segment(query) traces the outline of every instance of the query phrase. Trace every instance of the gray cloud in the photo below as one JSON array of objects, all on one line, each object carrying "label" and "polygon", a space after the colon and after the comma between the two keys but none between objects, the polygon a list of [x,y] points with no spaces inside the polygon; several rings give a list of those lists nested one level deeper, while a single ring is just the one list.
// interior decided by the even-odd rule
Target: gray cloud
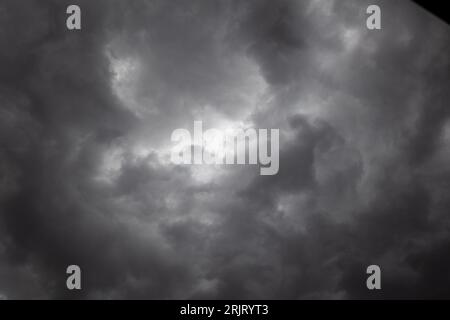
[{"label": "gray cloud", "polygon": [[[409,1],[376,1],[383,9],[383,30],[372,32],[365,27],[367,1],[132,1],[81,1],[83,28],[79,33],[65,30],[65,1],[6,1],[0,3],[0,298],[76,298],[93,299],[138,298],[270,298],[274,299],[413,298],[448,298],[450,261],[446,258],[449,245],[449,138],[449,27]],[[191,130],[194,120],[202,120],[208,128],[247,124],[260,128],[280,128],[280,172],[274,176],[261,176],[255,166],[174,166],[167,158],[172,130],[182,127]],[[72,263],[82,267],[83,291],[73,292],[65,289],[65,268]],[[382,291],[374,293],[365,288],[366,266],[377,263],[382,269]]]}]

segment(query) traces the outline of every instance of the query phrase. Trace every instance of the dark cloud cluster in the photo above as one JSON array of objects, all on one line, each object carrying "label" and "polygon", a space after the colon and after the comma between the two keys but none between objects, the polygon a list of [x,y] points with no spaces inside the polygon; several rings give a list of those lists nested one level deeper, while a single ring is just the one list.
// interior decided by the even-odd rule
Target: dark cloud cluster
[{"label": "dark cloud cluster", "polygon": [[[382,7],[382,30],[368,31],[365,24],[368,1],[311,0],[307,1],[180,1],[77,1],[82,10],[82,31],[68,31],[65,27],[67,1],[4,0],[0,7],[0,298],[168,299],[173,298],[334,299],[357,298],[450,298],[450,217],[450,190],[449,27],[410,1],[374,1]],[[207,127],[248,126],[280,129],[280,170],[276,176],[260,176],[255,166],[175,166],[168,161],[171,132],[178,127],[192,129],[193,120],[202,120]],[[382,291],[366,290],[366,266],[377,263],[382,268]],[[66,290],[66,266],[76,264],[82,268],[82,291]]]}]

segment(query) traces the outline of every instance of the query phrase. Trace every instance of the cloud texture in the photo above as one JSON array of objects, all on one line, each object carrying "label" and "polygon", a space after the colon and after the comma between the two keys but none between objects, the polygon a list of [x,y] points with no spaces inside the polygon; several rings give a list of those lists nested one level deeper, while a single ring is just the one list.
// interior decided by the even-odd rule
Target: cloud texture
[{"label": "cloud texture", "polygon": [[[157,1],[77,1],[82,10],[82,31],[70,32],[65,27],[67,1],[3,0],[0,5],[0,294],[3,298],[166,299],[173,298],[334,299],[357,298],[450,298],[450,161],[449,26],[410,1],[375,1],[382,9],[382,31],[367,31],[365,8],[374,1],[339,0],[281,1]],[[260,176],[256,166],[175,166],[169,162],[170,134],[176,127],[192,130],[193,120],[202,120],[206,127],[248,126],[280,129],[280,172],[274,176]],[[73,293],[65,288],[66,267],[72,263],[81,266],[83,291]],[[366,266],[377,263],[382,269],[382,291],[373,293],[365,288]]]}]

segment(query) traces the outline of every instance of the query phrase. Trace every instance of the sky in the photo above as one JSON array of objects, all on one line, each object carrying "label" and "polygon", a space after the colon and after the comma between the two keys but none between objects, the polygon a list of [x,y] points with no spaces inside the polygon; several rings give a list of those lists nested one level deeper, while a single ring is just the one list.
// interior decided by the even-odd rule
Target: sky
[{"label": "sky", "polygon": [[[82,30],[70,31],[66,29],[66,7],[75,2],[50,0],[5,1],[0,2],[0,299],[355,299],[450,298],[450,90],[450,26],[410,1],[322,0],[219,0],[209,1],[117,0],[75,1],[81,8]],[[256,165],[176,165],[170,162],[171,134],[177,127],[191,130],[198,119],[207,128],[278,128],[280,133],[280,167],[277,175],[261,176]],[[381,6],[382,30],[366,29],[366,8],[370,3]],[[66,289],[67,265],[79,265],[82,271],[82,291]],[[381,267],[381,290],[366,289],[366,267],[373,264]]]}]

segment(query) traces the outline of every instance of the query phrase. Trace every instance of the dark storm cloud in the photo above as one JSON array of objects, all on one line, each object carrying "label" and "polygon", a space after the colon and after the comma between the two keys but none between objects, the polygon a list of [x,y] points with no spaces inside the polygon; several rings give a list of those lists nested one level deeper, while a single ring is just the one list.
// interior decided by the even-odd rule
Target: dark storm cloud
[{"label": "dark storm cloud", "polygon": [[[402,15],[398,10],[408,10],[408,26],[398,25],[396,30],[409,29],[416,39],[405,42],[387,32],[377,40],[378,52],[371,55],[348,54],[354,61],[343,70],[339,65],[329,77],[323,76],[321,80],[328,85],[328,93],[333,96],[333,88],[348,93],[365,104],[371,119],[364,131],[358,139],[368,141],[374,149],[391,144],[397,148],[393,155],[381,150],[376,155],[388,158],[372,165],[364,162],[362,169],[359,164],[359,153],[355,153],[353,170],[333,173],[340,176],[326,182],[342,188],[348,187],[357,189],[350,198],[344,198],[347,214],[356,215],[349,224],[333,224],[332,214],[339,216],[339,199],[335,199],[328,213],[316,212],[309,207],[306,212],[306,220],[307,238],[316,240],[307,250],[319,252],[315,258],[303,258],[300,249],[292,264],[300,274],[310,269],[304,264],[313,263],[313,275],[308,274],[308,278],[317,279],[323,274],[332,278],[344,272],[335,290],[338,297],[340,292],[349,297],[373,297],[365,288],[365,276],[361,271],[366,266],[379,260],[388,280],[385,285],[386,291],[378,296],[388,298],[415,297],[439,297],[446,291],[432,290],[434,281],[427,282],[422,278],[426,272],[409,263],[409,257],[421,241],[427,242],[437,233],[448,234],[448,218],[443,215],[448,200],[434,199],[429,186],[430,180],[417,174],[421,164],[432,157],[442,144],[444,125],[448,123],[445,87],[449,80],[448,39],[448,29],[443,25],[437,29],[425,17],[417,15],[414,8],[404,3],[397,5],[382,3],[387,13],[384,21],[390,24],[397,24],[393,17]],[[277,43],[276,50],[267,54],[278,40],[268,32],[265,38],[258,40],[263,44],[256,52],[257,58],[268,62],[263,65],[270,81],[277,89],[281,79],[272,77],[279,72],[285,77],[287,73],[276,62],[283,51],[282,63],[290,66],[290,72],[300,79],[284,79],[278,98],[284,106],[294,103],[289,87],[299,91],[308,84],[302,83],[304,68],[298,67],[298,72],[293,71],[297,63],[285,58],[291,56],[301,58],[309,55],[315,49],[310,46],[301,47],[297,43],[286,46],[283,40]],[[312,137],[308,139],[299,139],[299,146],[308,140],[315,151],[310,161],[304,164],[303,160],[310,153],[303,151],[291,155],[288,162],[281,154],[280,168],[288,168],[285,179],[282,173],[271,181],[270,187],[261,188],[261,201],[266,204],[268,195],[271,199],[276,198],[274,190],[289,181],[296,182],[300,191],[311,178],[307,175],[296,176],[296,172],[319,165],[320,153],[326,153]],[[362,182],[361,170],[366,171],[376,170],[376,176],[372,177],[371,200],[365,206],[359,207],[360,198],[367,196],[364,189],[360,190]],[[308,187],[313,190],[312,199],[324,201],[321,194],[330,192],[328,187],[310,183]],[[339,150],[349,145],[335,134]],[[432,42],[427,51],[421,52],[422,41]],[[412,128],[408,124],[408,117],[412,114],[417,117]],[[325,225],[315,228],[318,217],[325,219]],[[313,290],[309,292],[297,292],[297,297],[309,297]],[[439,223],[429,221],[432,214],[439,214]],[[411,90],[421,91],[412,102]],[[296,283],[309,283],[298,275]],[[351,9],[355,4],[343,4],[341,8]],[[356,129],[351,119],[344,119],[346,123]],[[328,289],[333,285],[333,279],[327,279]],[[299,167],[292,167],[288,164],[296,161]],[[328,296],[324,288],[319,295]],[[327,34],[318,36],[320,40],[326,38]],[[302,210],[298,210],[298,216],[305,215]],[[308,76],[308,81],[314,81],[314,76]],[[358,121],[365,121],[364,117],[358,117]],[[335,189],[331,189],[333,193],[340,193]],[[283,238],[289,238],[289,234],[285,234]],[[336,155],[330,156],[337,161]],[[416,56],[410,52],[419,52]],[[303,190],[307,197],[311,195]],[[321,282],[316,280],[319,288]]]},{"label": "dark storm cloud", "polygon": [[[367,1],[81,1],[83,28],[80,33],[65,30],[65,9],[69,1],[4,1],[0,6],[0,176],[0,298],[363,298],[448,297],[449,263],[445,256],[449,246],[449,148],[448,110],[449,28],[408,1],[377,1],[383,9],[383,31],[369,32],[365,27]],[[280,170],[277,176],[259,176],[252,166],[217,168],[174,166],[166,160],[172,130],[179,127],[192,128],[192,120],[204,120],[209,126],[251,122],[257,128],[280,128]],[[72,263],[82,267],[83,290],[77,294],[65,289],[65,268]],[[382,292],[374,294],[365,288],[365,268],[372,263],[382,266]]]}]

